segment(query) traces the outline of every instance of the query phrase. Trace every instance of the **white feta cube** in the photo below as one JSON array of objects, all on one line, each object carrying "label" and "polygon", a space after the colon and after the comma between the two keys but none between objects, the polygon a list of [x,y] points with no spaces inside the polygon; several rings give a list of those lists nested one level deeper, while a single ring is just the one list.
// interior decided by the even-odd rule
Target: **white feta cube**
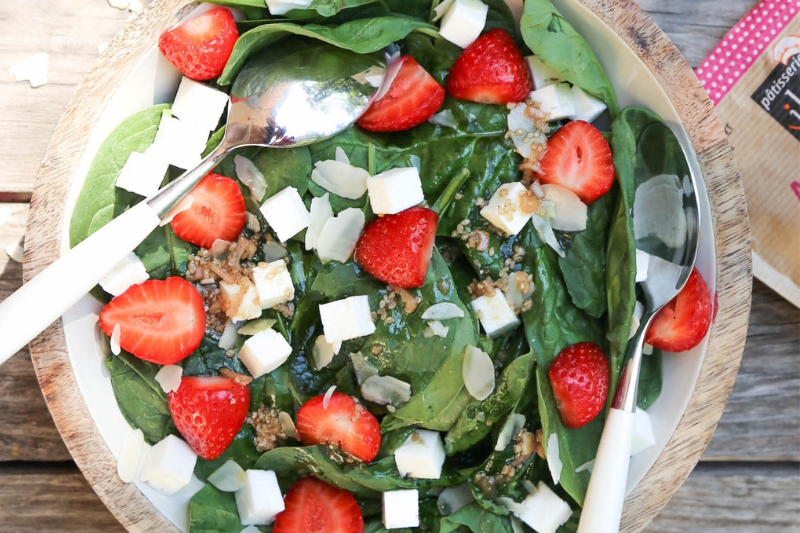
[{"label": "white feta cube", "polygon": [[234,494],[240,519],[241,525],[268,525],[273,522],[277,514],[285,510],[284,502],[276,476],[273,471],[255,470],[246,470],[244,486]]},{"label": "white feta cube", "polygon": [[223,492],[234,492],[241,489],[245,485],[247,478],[245,472],[236,461],[229,459],[220,467],[207,477],[207,481]]},{"label": "white feta cube", "polygon": [[367,184],[371,208],[375,214],[394,214],[419,204],[424,201],[424,197],[418,170],[414,167],[403,167],[389,170],[367,179]]},{"label": "white feta cube", "polygon": [[526,64],[533,83],[533,89],[540,89],[550,85],[558,84],[565,81],[557,72],[543,64],[534,54],[525,58]]},{"label": "white feta cube", "polygon": [[530,99],[540,104],[540,109],[544,112],[548,114],[548,121],[556,121],[564,119],[571,118],[575,115],[575,108],[571,89],[568,83],[561,83],[546,86],[531,92]]},{"label": "white feta cube", "polygon": [[601,100],[583,90],[576,85],[571,88],[575,112],[573,119],[585,121],[590,123],[597,119],[607,108],[606,104]]},{"label": "white feta cube", "polygon": [[145,152],[166,163],[185,170],[193,168],[198,165],[202,158],[202,153],[206,146],[209,135],[207,130],[201,129],[191,123],[182,121],[165,113],[161,119],[154,143]]},{"label": "white feta cube", "polygon": [[634,420],[631,444],[631,456],[635,456],[655,445],[655,438],[650,415],[645,410],[637,408],[634,415]]},{"label": "white feta cube", "polygon": [[215,130],[228,103],[228,96],[223,92],[202,83],[183,77],[181,81],[173,104],[171,108],[173,115],[185,123],[192,124],[196,127],[207,132]]},{"label": "white feta cube", "polygon": [[222,308],[230,319],[235,322],[239,322],[260,317],[262,310],[257,290],[255,284],[248,278],[242,278],[238,283],[230,283],[221,281],[219,285]]},{"label": "white feta cube", "polygon": [[545,184],[540,186],[544,194],[544,201],[552,202],[553,206],[553,215],[550,219],[550,224],[553,229],[569,232],[576,232],[585,230],[588,218],[588,208],[573,191],[563,186],[556,184]]},{"label": "white feta cube", "polygon": [[372,319],[367,296],[354,296],[320,305],[319,310],[325,337],[329,343],[341,342],[372,334],[376,329]]},{"label": "white feta cube", "polygon": [[442,468],[445,458],[445,451],[439,432],[420,429],[412,433],[403,444],[393,453],[398,470],[401,475],[417,479],[440,479]]},{"label": "white feta cube", "polygon": [[285,242],[310,225],[310,220],[308,212],[297,189],[293,187],[287,187],[264,202],[260,209],[269,225],[274,229],[280,241]]},{"label": "white feta cube", "polygon": [[271,15],[282,15],[294,9],[304,9],[311,5],[312,0],[266,0],[266,3]]},{"label": "white feta cube", "polygon": [[365,215],[360,209],[350,208],[341,211],[338,215],[327,220],[317,240],[317,252],[320,260],[325,261],[335,260],[344,263],[348,261],[354,250],[365,224]]},{"label": "white feta cube", "polygon": [[252,270],[253,276],[261,307],[263,309],[271,308],[282,303],[290,301],[294,298],[294,287],[286,263],[280,259],[269,263],[260,263]]},{"label": "white feta cube", "polygon": [[508,235],[517,235],[531,218],[538,204],[533,193],[519,182],[502,184],[494,193],[488,203],[481,209],[480,214],[493,225]]},{"label": "white feta cube", "polygon": [[284,363],[291,354],[292,348],[280,333],[272,329],[267,329],[249,338],[243,345],[238,356],[254,379],[260,377],[276,369]]},{"label": "white feta cube", "polygon": [[142,456],[145,449],[145,443],[143,433],[141,429],[131,429],[129,430],[124,443],[117,456],[117,471],[120,478],[124,483],[131,483],[136,477],[141,461]]},{"label": "white feta cube", "polygon": [[131,152],[116,181],[116,187],[124,189],[128,191],[145,197],[149,197],[155,194],[159,189],[163,181],[169,165],[156,156],[149,153]]},{"label": "white feta cube", "polygon": [[524,522],[538,533],[553,533],[571,517],[572,511],[568,504],[552,491],[545,483],[540,481],[536,486],[536,491],[528,496],[523,500],[519,514],[514,513]]},{"label": "white feta cube", "polygon": [[101,279],[99,283],[103,290],[113,296],[118,296],[134,285],[140,284],[149,279],[149,276],[143,263],[134,252],[130,252],[114,268],[114,269]]},{"label": "white feta cube", "polygon": [[382,493],[383,513],[383,524],[386,529],[411,528],[419,527],[419,495],[416,489],[409,490],[396,490]]},{"label": "white feta cube", "polygon": [[479,37],[485,25],[488,11],[488,6],[479,0],[455,0],[443,17],[439,34],[444,38],[462,48],[466,48]]},{"label": "white feta cube", "polygon": [[320,369],[324,368],[330,364],[335,356],[339,351],[341,347],[341,342],[339,342],[332,344],[327,341],[324,335],[319,335],[316,339],[313,347],[312,348],[312,358],[316,369]]},{"label": "white feta cube", "polygon": [[169,435],[152,447],[149,453],[140,476],[140,480],[148,483],[151,487],[168,495],[174,494],[186,486],[191,482],[194,469],[197,460],[197,456],[187,443],[173,435]]},{"label": "white feta cube", "polygon": [[477,298],[471,302],[471,306],[476,313],[484,330],[488,336],[495,337],[504,333],[518,326],[520,323],[513,310],[507,301],[502,291],[496,289],[493,296],[484,295]]}]

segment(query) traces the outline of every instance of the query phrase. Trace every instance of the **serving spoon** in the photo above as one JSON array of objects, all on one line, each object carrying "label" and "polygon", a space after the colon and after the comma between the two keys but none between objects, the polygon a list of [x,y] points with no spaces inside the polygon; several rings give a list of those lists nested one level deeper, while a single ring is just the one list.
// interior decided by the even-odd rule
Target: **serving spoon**
[{"label": "serving spoon", "polygon": [[635,197],[632,212],[637,256],[637,266],[646,269],[646,277],[637,274],[637,291],[644,304],[644,311],[638,328],[626,346],[624,367],[605,424],[591,476],[577,533],[618,533],[626,490],[639,378],[646,332],[655,314],[683,288],[695,264],[698,247],[700,221],[695,180],[679,141],[667,125],[656,123],[646,128],[637,140],[636,163],[634,175]]},{"label": "serving spoon", "polygon": [[57,319],[90,290],[157,227],[189,192],[234,149],[241,147],[292,147],[310,144],[330,137],[351,126],[366,109],[377,89],[371,82],[384,80],[383,58],[380,54],[362,55],[322,43],[309,44],[295,39],[285,39],[280,45],[272,47],[247,61],[237,76],[231,91],[225,135],[220,145],[195,167],[165,186],[156,194],[124,212],[54,262],[0,304],[0,365],[17,352]]}]

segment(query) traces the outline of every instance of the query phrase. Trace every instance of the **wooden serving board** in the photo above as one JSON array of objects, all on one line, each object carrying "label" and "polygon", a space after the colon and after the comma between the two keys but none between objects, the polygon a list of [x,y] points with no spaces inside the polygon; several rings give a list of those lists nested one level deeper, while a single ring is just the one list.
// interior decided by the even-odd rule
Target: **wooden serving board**
[{"label": "wooden serving board", "polygon": [[[639,56],[664,89],[681,118],[696,153],[704,177],[713,215],[712,223],[716,241],[718,310],[701,373],[688,407],[669,443],[651,470],[626,501],[621,531],[628,533],[640,532],[669,500],[694,468],[716,427],[736,377],[745,342],[750,305],[751,276],[750,237],[745,200],[731,149],[713,108],[694,73],[670,40],[638,6],[627,0],[579,0],[611,27]],[[108,100],[142,55],[156,42],[159,34],[171,24],[188,0],[157,0],[114,39],[78,87],[56,129],[46,153],[33,192],[27,226],[24,275],[26,281],[59,257],[66,202],[72,180],[87,142]],[[130,532],[173,532],[177,531],[133,485],[123,484],[116,475],[115,459],[97,430],[80,393],[68,358],[62,325],[59,320],[29,345],[41,389],[58,429],[77,465],[107,507]]]}]

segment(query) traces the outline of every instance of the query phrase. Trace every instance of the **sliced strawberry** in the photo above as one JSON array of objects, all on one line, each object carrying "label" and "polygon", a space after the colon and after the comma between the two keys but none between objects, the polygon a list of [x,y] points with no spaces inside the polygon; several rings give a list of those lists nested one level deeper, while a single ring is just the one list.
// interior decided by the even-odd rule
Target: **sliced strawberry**
[{"label": "sliced strawberry", "polygon": [[192,203],[188,209],[177,214],[172,221],[171,225],[177,236],[189,242],[205,248],[210,248],[216,239],[231,241],[236,240],[242,231],[246,221],[244,197],[236,183],[233,179],[210,173],[191,191]]},{"label": "sliced strawberry", "polygon": [[529,94],[531,87],[530,77],[522,54],[512,38],[504,29],[493,29],[481,36],[464,50],[462,55],[454,62],[446,81],[447,92],[454,98],[490,104],[505,104],[523,101]]},{"label": "sliced strawberry", "polygon": [[220,456],[234,439],[247,416],[250,403],[250,392],[249,387],[236,383],[233,379],[215,376],[183,377],[177,391],[168,393],[169,409],[176,427],[190,447],[203,459],[212,460]]},{"label": "sliced strawberry", "polygon": [[239,35],[234,18],[229,9],[219,7],[211,10],[201,15],[186,21],[164,32],[159,39],[159,50],[182,73],[193,80],[208,80],[218,77],[223,71]]},{"label": "sliced strawberry", "polygon": [[646,342],[656,348],[671,352],[680,352],[688,350],[698,345],[708,332],[712,319],[712,301],[710,292],[706,283],[698,271],[694,268],[686,284],[679,294],[664,306],[653,319],[646,333]]},{"label": "sliced strawberry", "polygon": [[299,480],[288,491],[284,499],[285,510],[277,515],[272,531],[276,533],[363,533],[365,529],[362,510],[351,493],[314,478],[307,477]]},{"label": "sliced strawberry", "polygon": [[550,366],[549,377],[553,391],[563,424],[568,428],[575,429],[583,426],[595,418],[602,410],[605,404],[609,386],[609,365],[605,354],[600,347],[592,343],[578,343],[561,351]]},{"label": "sliced strawberry", "polygon": [[540,170],[538,177],[541,182],[561,185],[571,190],[585,203],[589,204],[605,194],[613,184],[615,174],[610,147],[598,129],[585,121],[571,121],[556,131],[547,141],[547,149],[539,161]]},{"label": "sliced strawberry", "polygon": [[143,360],[164,365],[175,364],[196,350],[204,337],[206,316],[202,297],[191,283],[179,277],[171,277],[164,280],[148,280],[141,284],[132,286],[104,307],[99,315],[99,326],[110,337],[116,325],[120,326],[120,347]]},{"label": "sliced strawberry", "polygon": [[356,246],[354,254],[356,261],[372,276],[388,284],[404,288],[419,287],[424,283],[432,254],[439,214],[429,209],[421,207],[413,207],[396,214],[379,217],[366,226]]},{"label": "sliced strawberry", "polygon": [[394,67],[399,69],[386,94],[372,103],[365,113],[360,117],[356,124],[370,131],[382,132],[407,130],[425,122],[439,109],[445,99],[445,91],[426,70],[417,63],[412,56],[405,55],[396,60],[401,64]]},{"label": "sliced strawberry", "polygon": [[304,445],[326,444],[335,446],[347,453],[365,462],[369,462],[377,455],[381,441],[380,427],[376,418],[359,403],[346,394],[334,392],[330,398],[326,408],[323,404],[324,396],[320,395],[310,399],[298,410],[296,418],[296,428]]}]

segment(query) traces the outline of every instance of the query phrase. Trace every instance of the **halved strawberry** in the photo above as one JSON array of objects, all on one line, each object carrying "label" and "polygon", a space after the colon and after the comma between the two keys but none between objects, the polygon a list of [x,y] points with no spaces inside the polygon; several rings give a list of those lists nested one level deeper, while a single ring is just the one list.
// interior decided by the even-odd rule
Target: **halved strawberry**
[{"label": "halved strawberry", "polygon": [[347,453],[365,462],[369,462],[377,455],[381,441],[380,427],[376,418],[359,403],[346,394],[335,392],[330,397],[327,407],[323,405],[324,396],[320,395],[310,399],[298,410],[296,418],[296,428],[304,445],[326,444],[335,446]]},{"label": "halved strawberry", "polygon": [[656,348],[671,352],[680,352],[688,350],[698,345],[708,332],[712,319],[712,304],[711,295],[707,285],[698,271],[694,268],[686,284],[679,294],[664,306],[653,319],[646,333],[646,342]]},{"label": "halved strawberry", "polygon": [[351,493],[314,478],[308,477],[299,480],[291,487],[284,498],[285,510],[277,515],[272,531],[276,533],[363,533],[365,529],[362,510]]},{"label": "halved strawberry", "polygon": [[426,70],[417,63],[412,56],[407,55],[396,59],[400,64],[394,67],[400,69],[385,95],[373,102],[364,114],[358,119],[357,124],[366,130],[379,132],[407,130],[425,122],[439,109],[445,99],[445,91]]},{"label": "halved strawberry", "polygon": [[164,280],[149,280],[131,287],[104,307],[99,315],[99,326],[110,337],[116,325],[120,326],[120,347],[143,360],[164,365],[175,364],[196,350],[204,337],[206,316],[202,297],[191,283],[179,277],[171,277]]},{"label": "halved strawberry", "polygon": [[585,203],[589,204],[605,194],[613,184],[615,174],[610,147],[598,129],[585,121],[571,121],[556,131],[547,141],[547,148],[539,161],[541,172],[537,175],[541,182],[561,185],[571,190]]},{"label": "halved strawberry", "polygon": [[192,203],[188,209],[177,214],[172,221],[171,225],[177,236],[189,242],[205,248],[210,248],[215,240],[219,239],[229,241],[235,241],[242,231],[246,221],[246,210],[243,195],[233,179],[210,173],[191,191]]},{"label": "halved strawberry", "polygon": [[200,81],[216,78],[222,73],[239,36],[235,21],[229,9],[219,7],[184,22],[164,32],[159,39],[159,50],[182,73],[192,79]]},{"label": "halved strawberry", "polygon": [[396,214],[379,217],[366,226],[355,248],[354,257],[367,273],[388,284],[404,288],[419,287],[424,283],[432,254],[439,214],[429,209],[421,207],[413,207]]},{"label": "halved strawberry", "polygon": [[564,426],[573,429],[581,427],[595,418],[602,410],[606,401],[609,385],[609,366],[605,353],[598,345],[591,343],[578,343],[561,351],[550,366],[549,377],[560,415]]},{"label": "halved strawberry", "polygon": [[447,92],[455,98],[483,103],[504,105],[513,102],[522,102],[528,95],[531,88],[530,78],[523,55],[507,31],[500,29],[493,29],[484,34],[466,48],[462,55],[454,62],[446,81]]},{"label": "halved strawberry", "polygon": [[232,379],[216,376],[203,376],[201,377],[183,377],[177,391],[168,393],[169,409],[176,427],[190,447],[203,459],[212,460],[220,456],[233,440],[244,422],[250,406],[250,388],[237,383]]}]

